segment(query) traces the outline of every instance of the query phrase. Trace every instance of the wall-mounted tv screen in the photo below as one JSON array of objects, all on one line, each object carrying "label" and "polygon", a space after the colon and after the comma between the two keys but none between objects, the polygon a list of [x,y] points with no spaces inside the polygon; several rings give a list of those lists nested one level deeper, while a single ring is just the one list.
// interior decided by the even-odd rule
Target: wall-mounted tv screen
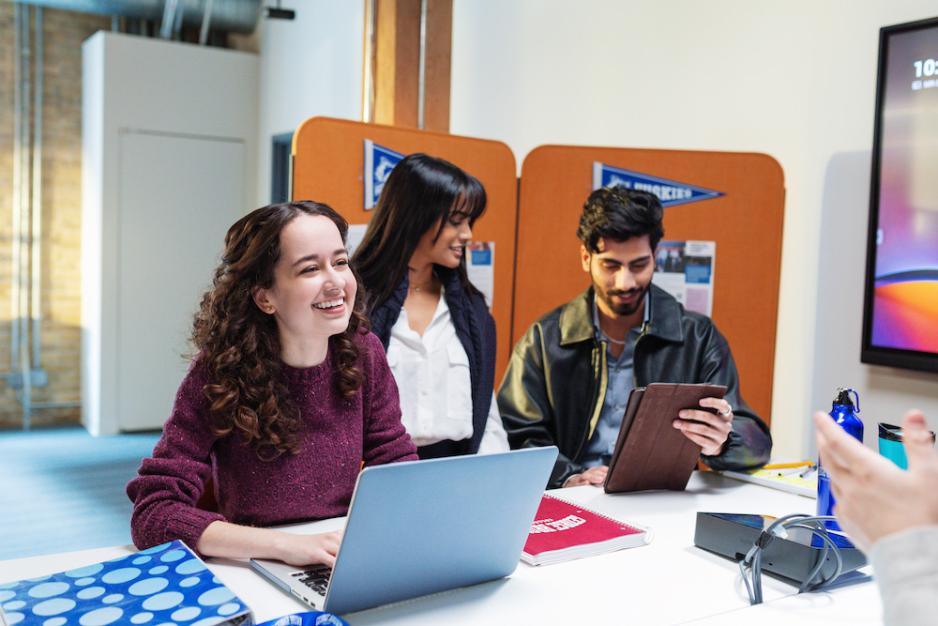
[{"label": "wall-mounted tv screen", "polygon": [[870,212],[862,355],[862,362],[938,372],[938,23],[936,19],[882,28],[880,34],[879,61],[872,166]]}]

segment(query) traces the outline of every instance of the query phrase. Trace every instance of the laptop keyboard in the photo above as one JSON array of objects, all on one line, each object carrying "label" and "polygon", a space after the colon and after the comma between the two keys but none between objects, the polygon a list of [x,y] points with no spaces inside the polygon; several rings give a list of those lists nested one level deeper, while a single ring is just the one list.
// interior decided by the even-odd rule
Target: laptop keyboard
[{"label": "laptop keyboard", "polygon": [[326,596],[326,591],[332,571],[328,566],[316,566],[301,572],[297,572],[292,574],[300,582],[322,596]]}]

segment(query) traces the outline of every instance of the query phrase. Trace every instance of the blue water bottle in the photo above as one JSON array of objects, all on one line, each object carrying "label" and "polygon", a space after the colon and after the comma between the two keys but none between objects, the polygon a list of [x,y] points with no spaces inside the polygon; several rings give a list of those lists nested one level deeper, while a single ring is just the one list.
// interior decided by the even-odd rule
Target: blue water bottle
[{"label": "blue water bottle", "polygon": [[[847,388],[838,388],[837,396],[834,400],[830,414],[831,418],[849,434],[862,444],[864,428],[863,423],[857,415],[860,411],[858,394],[855,390]],[[830,487],[830,477],[818,460],[817,515],[822,516],[832,516],[835,500]],[[828,529],[840,531],[840,526],[835,522],[825,522]]]}]

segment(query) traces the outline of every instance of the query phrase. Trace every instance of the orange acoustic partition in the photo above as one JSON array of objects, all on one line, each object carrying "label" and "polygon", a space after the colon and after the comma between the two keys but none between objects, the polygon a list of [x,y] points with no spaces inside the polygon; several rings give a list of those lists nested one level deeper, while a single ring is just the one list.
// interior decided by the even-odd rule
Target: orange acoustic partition
[{"label": "orange acoustic partition", "polygon": [[352,224],[367,224],[373,211],[365,208],[365,194],[371,174],[365,172],[366,141],[384,150],[402,155],[420,152],[448,160],[480,180],[486,190],[488,198],[487,210],[473,227],[473,240],[494,242],[494,286],[491,306],[497,329],[497,358],[496,385],[500,380],[511,350],[510,328],[512,312],[517,208],[516,160],[510,149],[501,142],[314,116],[303,122],[294,134],[292,195],[293,199],[310,199],[329,204]]},{"label": "orange acoustic partition", "polygon": [[739,369],[744,397],[768,423],[771,411],[784,204],[783,170],[773,158],[762,154],[552,146],[540,146],[530,153],[523,162],[519,198],[518,243],[512,340],[517,341],[536,318],[572,298],[589,285],[589,276],[582,271],[576,229],[584,201],[594,187],[594,169],[606,167],[626,171],[632,186],[653,191],[665,201],[665,240],[709,240],[717,243],[713,272],[713,319],[730,344]]}]

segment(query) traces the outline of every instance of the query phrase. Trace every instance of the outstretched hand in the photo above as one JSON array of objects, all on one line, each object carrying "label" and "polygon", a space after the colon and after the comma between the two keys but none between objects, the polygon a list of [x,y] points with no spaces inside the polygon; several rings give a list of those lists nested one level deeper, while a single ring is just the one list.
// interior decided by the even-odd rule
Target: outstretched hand
[{"label": "outstretched hand", "polygon": [[924,415],[920,411],[914,410],[907,413],[903,421],[903,436],[909,470],[905,471],[848,435],[824,412],[815,412],[814,419],[817,430],[817,442],[822,464],[831,477],[831,487],[836,500],[834,512],[844,530],[858,547],[866,552],[878,540],[888,535],[913,527],[938,524],[938,459]]}]

